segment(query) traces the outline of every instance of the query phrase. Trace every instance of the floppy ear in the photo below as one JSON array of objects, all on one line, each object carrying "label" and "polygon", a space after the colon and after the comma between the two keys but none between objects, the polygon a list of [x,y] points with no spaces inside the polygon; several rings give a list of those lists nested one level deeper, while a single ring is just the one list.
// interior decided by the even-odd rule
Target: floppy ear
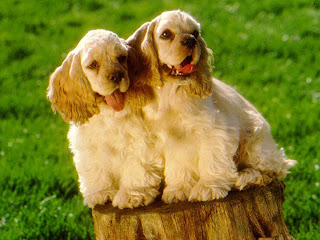
[{"label": "floppy ear", "polygon": [[68,55],[62,64],[51,74],[47,91],[47,95],[52,105],[53,110],[59,112],[64,120],[68,123],[71,121],[80,125],[84,123],[95,114],[99,113],[99,109],[97,105],[95,93],[92,90],[90,85],[83,72],[80,57],[80,51],[73,50]]},{"label": "floppy ear", "polygon": [[211,73],[211,63],[213,59],[212,51],[208,48],[205,42],[201,36],[199,36],[198,41],[201,47],[201,54],[200,59],[198,65],[198,70],[193,73],[192,74],[190,84],[183,86],[187,93],[191,95],[197,96],[201,98],[205,98],[211,95],[213,91],[213,85]]},{"label": "floppy ear", "polygon": [[127,44],[129,45],[128,68],[128,72],[130,80],[130,86],[126,94],[126,99],[129,104],[134,107],[142,107],[146,105],[154,96],[152,88],[163,85],[160,75],[159,70],[159,66],[157,53],[154,42],[153,34],[157,19],[156,19],[151,22],[148,22],[144,24],[132,35],[127,39]]},{"label": "floppy ear", "polygon": [[[126,103],[135,108],[140,108],[148,104],[154,97],[154,93],[152,88],[148,82],[150,80],[148,76],[152,73],[149,65],[144,65],[143,58],[140,52],[133,48],[129,46],[128,53],[128,74],[130,81],[130,85],[128,89],[125,94],[125,99]],[[145,72],[145,74],[142,73]]]},{"label": "floppy ear", "polygon": [[162,86],[163,84],[161,80],[160,72],[159,71],[159,67],[158,56],[154,41],[154,31],[158,18],[157,18],[150,22],[149,24],[144,38],[141,44],[142,51],[144,55],[146,55],[147,60],[149,61],[148,63],[150,67],[150,71],[151,75],[150,76],[149,85],[154,86]]}]

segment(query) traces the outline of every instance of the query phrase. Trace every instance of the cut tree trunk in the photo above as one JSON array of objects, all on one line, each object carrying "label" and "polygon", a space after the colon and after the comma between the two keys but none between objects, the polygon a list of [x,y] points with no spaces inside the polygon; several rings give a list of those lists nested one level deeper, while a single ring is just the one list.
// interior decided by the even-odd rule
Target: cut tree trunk
[{"label": "cut tree trunk", "polygon": [[284,199],[284,191],[285,185],[281,182],[276,180],[265,187],[253,187],[245,191],[233,191],[224,199],[198,203],[184,202],[168,205],[158,200],[149,206],[135,209],[129,209],[121,210],[117,208],[113,208],[110,203],[95,207],[92,212],[96,239],[107,239],[124,240],[128,239],[137,240],[149,239],[184,240],[244,240],[258,239],[263,240],[272,239],[281,240],[294,239],[289,233],[283,219],[283,212],[282,207]]}]

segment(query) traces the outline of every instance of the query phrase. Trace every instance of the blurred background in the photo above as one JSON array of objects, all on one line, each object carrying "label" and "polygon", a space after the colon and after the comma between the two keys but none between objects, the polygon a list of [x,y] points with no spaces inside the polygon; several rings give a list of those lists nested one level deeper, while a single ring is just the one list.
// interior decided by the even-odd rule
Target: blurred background
[{"label": "blurred background", "polygon": [[60,65],[69,51],[73,49],[88,30],[101,28],[113,31],[123,38],[127,38],[143,23],[151,20],[165,10],[179,9],[189,12],[201,23],[202,35],[214,53],[215,58],[213,75],[231,85],[255,105],[270,123],[273,135],[280,147],[284,147],[288,156],[299,161],[298,165],[292,169],[292,173],[284,180],[286,185],[284,209],[285,220],[291,234],[297,239],[320,239],[320,169],[320,151],[319,147],[320,131],[320,2],[316,0],[297,0],[293,1],[265,0],[258,1],[248,0],[239,1],[225,0],[216,1],[210,0],[195,1],[163,0],[159,1],[135,0],[8,0],[0,2],[0,233],[0,239],[94,239],[93,227],[90,209],[83,205],[83,200],[78,190],[77,174],[73,164],[66,137],[68,126],[59,115],[54,115],[46,96],[49,75]]}]

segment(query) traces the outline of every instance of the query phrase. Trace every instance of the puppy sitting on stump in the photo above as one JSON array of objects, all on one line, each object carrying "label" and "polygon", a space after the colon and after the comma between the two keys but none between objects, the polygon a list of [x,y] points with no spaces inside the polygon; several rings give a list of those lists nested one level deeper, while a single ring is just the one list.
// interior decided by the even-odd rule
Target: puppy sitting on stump
[{"label": "puppy sitting on stump", "polygon": [[[142,110],[145,124],[156,139],[155,148],[164,157],[163,174],[164,189],[153,204],[149,206],[122,210],[112,207],[111,203],[94,207],[93,214],[96,239],[183,239],[214,239],[218,240],[277,239],[293,239],[287,229],[283,219],[282,205],[284,200],[284,184],[277,179],[287,176],[288,171],[297,161],[288,159],[272,138],[269,125],[256,108],[231,87],[218,80],[211,77],[210,60],[211,53],[200,34],[200,25],[189,14],[179,11],[170,11],[162,14],[150,22],[143,24],[126,42],[137,54],[133,67],[129,59],[128,69],[130,79],[148,86],[148,81],[162,83],[150,85],[154,96]],[[248,191],[232,191],[236,189]]]},{"label": "puppy sitting on stump", "polygon": [[[247,239],[292,239],[283,220],[282,206],[284,199],[284,185],[277,178],[284,178],[296,161],[288,159],[272,138],[269,125],[256,108],[232,88],[220,81],[211,77],[210,60],[211,53],[200,34],[200,25],[189,14],[179,11],[171,11],[164,13],[152,21],[141,26],[126,42],[109,32],[103,33],[114,36],[113,50],[117,57],[112,59],[107,56],[106,62],[113,61],[122,69],[121,75],[114,76],[111,82],[118,84],[110,90],[100,89],[101,84],[96,84],[96,78],[101,72],[97,59],[89,62],[78,60],[85,56],[86,46],[82,44],[69,54],[66,60],[55,72],[50,79],[48,96],[54,107],[66,121],[73,123],[69,137],[79,175],[80,189],[89,207],[93,207],[94,226],[97,239]],[[74,106],[70,107],[73,113],[87,113],[83,118],[73,119],[63,107],[70,106],[76,101],[60,100],[60,96],[72,97],[77,89],[73,86],[85,87],[85,96],[92,96],[94,111],[86,112],[82,106],[76,112]],[[80,138],[89,143],[78,146],[79,139],[78,135],[88,126],[99,131],[111,130],[106,134],[101,135],[102,142],[90,131]],[[90,43],[104,56],[105,48],[97,47],[95,40],[89,37]],[[76,92],[81,105],[87,104],[82,95]],[[82,72],[84,77],[80,79],[71,77]],[[161,181],[165,184],[163,190],[159,191]],[[106,154],[106,147],[110,147],[110,153]],[[113,181],[105,181],[106,175]],[[182,51],[172,51],[168,49],[179,49]],[[96,58],[89,51],[88,56]],[[131,131],[132,124],[137,131]],[[138,163],[140,172],[135,170]],[[94,159],[97,167],[92,167]],[[121,141],[114,141],[115,136]],[[136,145],[144,148],[135,149]],[[134,147],[130,152],[128,146]],[[232,191],[236,189],[248,191]],[[98,151],[102,154],[93,155]],[[135,156],[142,153],[143,157]],[[113,131],[114,127],[120,131]]]}]

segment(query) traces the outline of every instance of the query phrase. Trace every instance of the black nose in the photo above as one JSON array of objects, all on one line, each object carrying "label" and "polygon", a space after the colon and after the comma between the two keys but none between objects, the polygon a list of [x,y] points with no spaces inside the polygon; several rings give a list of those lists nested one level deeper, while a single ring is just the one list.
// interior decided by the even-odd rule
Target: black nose
[{"label": "black nose", "polygon": [[110,75],[111,82],[112,81],[116,83],[119,83],[122,79],[124,77],[124,73],[120,71],[118,72],[116,72]]},{"label": "black nose", "polygon": [[195,44],[196,46],[196,42],[197,40],[193,37],[195,36],[189,36],[182,40],[182,45],[185,45],[189,47],[190,48],[194,48]]}]

